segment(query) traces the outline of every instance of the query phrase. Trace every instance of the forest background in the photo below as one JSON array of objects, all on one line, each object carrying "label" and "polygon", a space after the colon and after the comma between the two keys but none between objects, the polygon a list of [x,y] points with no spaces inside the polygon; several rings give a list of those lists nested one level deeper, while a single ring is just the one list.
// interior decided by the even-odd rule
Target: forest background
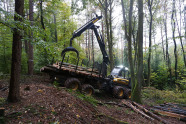
[{"label": "forest background", "polygon": [[[24,6],[23,17],[15,13],[15,4],[13,0],[1,0],[0,3],[0,76],[10,75],[11,71],[13,32],[15,28],[20,31],[22,36],[21,40],[22,44],[21,59],[21,74],[28,74],[30,75],[39,73],[40,68],[48,64],[61,60],[61,52],[64,48],[68,47],[72,33],[82,25],[95,16],[94,12],[99,15],[103,15],[103,19],[98,24],[100,27],[100,31],[103,36],[110,59],[110,63],[108,73],[117,65],[122,65],[127,67],[134,66],[134,76],[137,75],[138,68],[137,64],[138,48],[138,35],[140,32],[138,29],[139,24],[138,19],[138,1],[133,1],[123,0],[119,1],[109,0],[73,0],[69,1],[65,0],[41,0],[37,1],[29,0],[24,0]],[[186,27],[186,8],[184,0],[144,0],[143,4],[143,68],[142,73],[144,81],[142,82],[142,86],[152,86],[158,89],[163,90],[169,89],[184,92],[186,91],[186,55],[185,51]],[[91,66],[96,61],[100,63],[102,62],[102,56],[92,31],[88,29],[87,31],[75,40],[74,40],[73,45],[80,53],[80,61],[85,60]],[[131,36],[131,43],[132,53],[129,55],[129,46],[128,42],[129,33]],[[76,63],[76,56],[70,53],[71,56],[69,60],[70,63]],[[18,18],[23,21],[14,21],[14,15]],[[129,57],[133,57],[132,62],[129,63]],[[122,8],[121,12],[117,12],[118,8]],[[133,7],[133,11],[131,11],[131,4]]]}]

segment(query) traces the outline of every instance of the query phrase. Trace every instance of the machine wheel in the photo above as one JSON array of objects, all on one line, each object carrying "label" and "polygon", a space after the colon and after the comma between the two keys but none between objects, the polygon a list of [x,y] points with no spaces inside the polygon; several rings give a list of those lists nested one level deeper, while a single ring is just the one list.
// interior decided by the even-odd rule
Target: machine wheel
[{"label": "machine wheel", "polygon": [[84,84],[82,87],[82,93],[88,96],[92,96],[91,95],[95,93],[93,92],[95,92],[93,87],[92,86],[88,84]]},{"label": "machine wheel", "polygon": [[124,88],[124,99],[130,99],[131,97],[131,90],[127,88]]},{"label": "machine wheel", "polygon": [[80,81],[76,78],[68,78],[65,82],[64,86],[69,89],[71,89],[75,91],[76,90],[80,90],[81,89],[80,86],[81,88]]},{"label": "machine wheel", "polygon": [[124,88],[120,86],[115,86],[113,89],[113,93],[114,97],[121,99],[124,98],[125,94]]}]

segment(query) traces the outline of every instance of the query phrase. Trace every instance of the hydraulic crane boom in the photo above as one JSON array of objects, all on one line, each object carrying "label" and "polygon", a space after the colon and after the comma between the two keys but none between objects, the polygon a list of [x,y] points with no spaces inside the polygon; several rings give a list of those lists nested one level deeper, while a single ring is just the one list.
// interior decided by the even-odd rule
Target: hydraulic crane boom
[{"label": "hydraulic crane boom", "polygon": [[105,45],[101,35],[99,34],[97,29],[100,27],[93,24],[95,23],[103,17],[101,16],[97,16],[96,14],[96,17],[87,22],[87,23],[78,29],[74,32],[72,38],[70,40],[70,47],[65,48],[62,52],[62,56],[65,52],[70,51],[74,51],[76,52],[78,57],[79,57],[79,53],[76,49],[72,47],[72,42],[74,38],[79,37],[82,33],[88,29],[92,29],[94,32],[98,42],[100,48],[103,56],[102,71],[102,76],[105,77],[106,75],[107,70],[107,66],[109,63],[109,58],[105,49]]},{"label": "hydraulic crane boom", "polygon": [[103,17],[101,16],[96,16],[96,17],[92,19],[85,24],[74,32],[73,35],[73,36],[70,41],[71,41],[70,44],[71,47],[72,45],[72,40],[77,37],[79,37],[82,33],[88,29],[92,29],[91,28],[94,24],[95,23]]}]

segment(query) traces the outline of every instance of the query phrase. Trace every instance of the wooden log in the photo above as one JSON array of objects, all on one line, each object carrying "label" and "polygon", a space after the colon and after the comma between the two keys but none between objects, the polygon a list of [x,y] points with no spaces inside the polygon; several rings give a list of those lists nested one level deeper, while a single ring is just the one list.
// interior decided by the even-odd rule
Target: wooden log
[{"label": "wooden log", "polygon": [[169,107],[163,106],[155,106],[153,107],[161,110],[175,113],[179,114],[186,115],[186,110],[184,110],[180,108]]},{"label": "wooden log", "polygon": [[71,66],[72,67],[66,66],[62,66],[60,69],[60,66],[55,64],[51,65],[45,66],[41,68],[41,72],[49,72],[47,73],[52,72],[54,72],[59,73],[64,71],[68,73],[69,71],[69,73],[74,72],[72,73],[80,74],[84,76],[86,76],[99,77],[99,75],[97,73],[93,72],[86,71],[86,70],[82,68],[84,67],[78,67],[77,71],[76,69],[75,71],[75,67]]},{"label": "wooden log", "polygon": [[142,111],[141,111],[134,106],[129,102],[122,100],[123,105],[124,104],[136,112],[140,114],[146,118],[152,121],[154,121],[154,119],[147,115]]},{"label": "wooden log", "polygon": [[165,111],[155,109],[151,109],[155,112],[153,113],[157,113],[158,114],[159,113],[163,115],[176,118],[180,119],[181,118],[186,118],[186,116],[184,115],[173,113]]},{"label": "wooden log", "polygon": [[145,108],[137,103],[136,102],[132,102],[132,103],[142,110],[147,114],[152,117],[165,124],[169,123],[168,122],[159,117]]}]

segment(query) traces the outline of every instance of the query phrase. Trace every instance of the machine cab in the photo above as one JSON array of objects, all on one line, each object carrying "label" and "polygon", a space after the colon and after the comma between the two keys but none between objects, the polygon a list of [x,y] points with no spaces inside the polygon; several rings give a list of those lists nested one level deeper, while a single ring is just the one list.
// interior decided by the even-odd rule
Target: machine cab
[{"label": "machine cab", "polygon": [[112,70],[111,74],[114,78],[113,81],[115,84],[129,86],[127,87],[131,87],[130,77],[129,76],[129,72],[128,68],[121,66],[117,66]]},{"label": "machine cab", "polygon": [[119,78],[128,79],[129,81],[129,72],[128,68],[121,66],[117,66],[112,70],[111,75],[115,78]]}]

